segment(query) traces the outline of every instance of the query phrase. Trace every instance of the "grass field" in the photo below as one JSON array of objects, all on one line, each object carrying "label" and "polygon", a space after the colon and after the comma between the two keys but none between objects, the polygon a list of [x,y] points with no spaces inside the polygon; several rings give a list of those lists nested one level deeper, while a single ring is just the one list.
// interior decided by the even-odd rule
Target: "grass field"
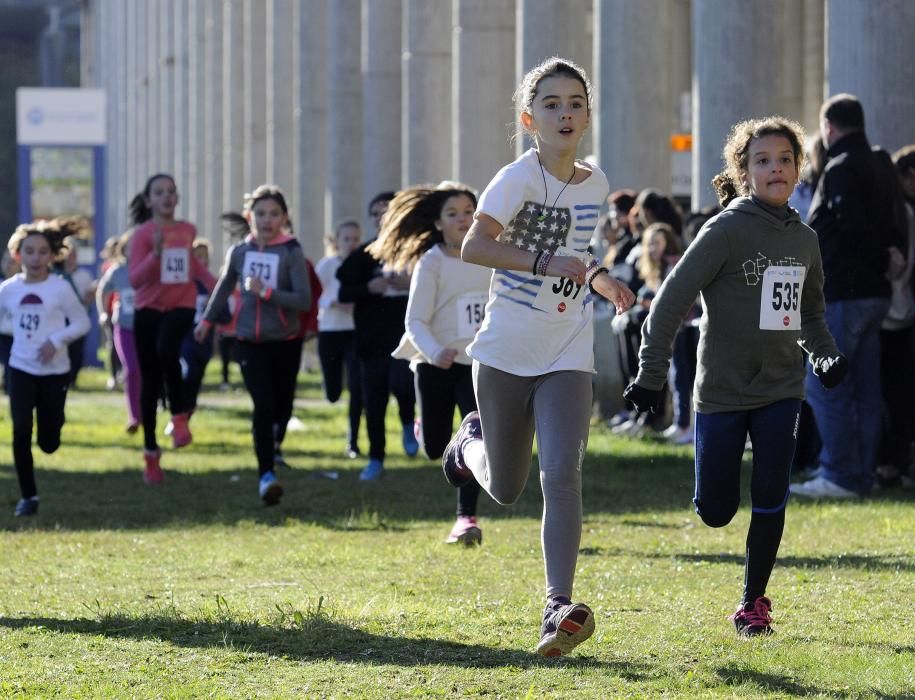
[{"label": "grass field", "polygon": [[[483,547],[467,550],[442,544],[453,519],[454,495],[435,463],[404,457],[397,441],[389,446],[388,475],[376,484],[357,481],[362,463],[343,459],[344,409],[321,403],[316,375],[303,375],[297,412],[307,429],[289,434],[284,451],[293,468],[280,474],[288,492],[279,508],[264,508],[258,500],[246,393],[206,390],[193,423],[195,442],[183,451],[163,453],[167,482],[157,489],[141,482],[141,438],[124,434],[122,398],[102,391],[103,374],[89,370],[69,400],[63,447],[53,456],[35,451],[42,510],[34,520],[12,518],[18,491],[9,448],[0,454],[0,697],[604,698],[609,697],[915,697],[915,492],[895,490],[858,503],[791,503],[779,561],[770,585],[777,634],[767,639],[738,640],[726,618],[740,598],[748,509],[743,507],[729,528],[710,530],[692,513],[692,450],[612,437],[603,426],[594,427],[585,466],[585,523],[576,582],[576,597],[594,607],[598,622],[596,635],[569,657],[548,661],[530,653],[537,641],[543,581],[539,539],[540,490],[535,471],[520,502],[508,509],[482,498]],[[0,432],[9,445],[9,417],[5,399],[0,412]],[[392,410],[389,436],[399,435]]]}]

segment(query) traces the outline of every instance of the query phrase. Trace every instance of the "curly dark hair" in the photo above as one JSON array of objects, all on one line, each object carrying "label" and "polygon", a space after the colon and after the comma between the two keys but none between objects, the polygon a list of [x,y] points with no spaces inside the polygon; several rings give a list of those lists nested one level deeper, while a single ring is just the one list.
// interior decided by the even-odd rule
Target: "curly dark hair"
[{"label": "curly dark hair", "polygon": [[735,197],[748,195],[748,190],[743,177],[747,173],[750,147],[753,140],[771,135],[782,135],[790,142],[798,172],[802,169],[804,158],[804,130],[798,122],[779,116],[772,116],[764,118],[748,120],[737,123],[731,130],[723,150],[725,169],[711,180],[722,207],[726,207]]}]

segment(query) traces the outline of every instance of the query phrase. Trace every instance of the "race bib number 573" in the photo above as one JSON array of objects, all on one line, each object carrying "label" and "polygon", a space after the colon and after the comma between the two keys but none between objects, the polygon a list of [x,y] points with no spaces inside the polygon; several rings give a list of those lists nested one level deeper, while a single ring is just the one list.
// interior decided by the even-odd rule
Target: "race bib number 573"
[{"label": "race bib number 573", "polygon": [[760,330],[801,330],[801,300],[806,272],[806,268],[798,266],[769,266],[764,273],[760,306]]}]

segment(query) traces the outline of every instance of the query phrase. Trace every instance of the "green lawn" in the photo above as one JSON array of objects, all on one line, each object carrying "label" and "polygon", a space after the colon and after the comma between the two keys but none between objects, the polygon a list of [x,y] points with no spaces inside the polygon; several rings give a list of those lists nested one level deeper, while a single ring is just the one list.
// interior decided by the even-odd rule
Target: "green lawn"
[{"label": "green lawn", "polygon": [[[500,698],[773,696],[915,697],[915,492],[889,490],[861,503],[791,503],[780,558],[770,585],[777,634],[770,638],[738,641],[726,617],[739,601],[748,510],[743,507],[729,528],[707,529],[692,512],[692,450],[611,437],[604,427],[594,427],[585,467],[585,520],[575,597],[592,605],[599,620],[595,636],[569,657],[549,661],[531,654],[538,637],[543,579],[539,540],[540,488],[535,472],[520,503],[506,509],[482,499],[483,547],[469,550],[443,545],[456,503],[436,464],[406,457],[393,439],[386,478],[375,484],[357,482],[362,462],[343,459],[344,408],[321,403],[316,375],[303,375],[297,412],[307,430],[288,434],[285,453],[293,468],[280,474],[287,491],[281,506],[267,509],[258,502],[248,419],[249,401],[245,392],[218,393],[213,375],[192,423],[196,441],[182,452],[164,451],[165,486],[153,489],[141,483],[141,438],[124,434],[121,397],[102,391],[103,374],[89,370],[69,398],[63,448],[50,457],[35,450],[42,511],[27,522],[11,516],[18,493],[9,447],[0,458],[0,697],[479,697]],[[9,417],[5,399],[0,410],[0,433],[9,441]],[[389,415],[392,438],[398,434],[393,409]]]}]

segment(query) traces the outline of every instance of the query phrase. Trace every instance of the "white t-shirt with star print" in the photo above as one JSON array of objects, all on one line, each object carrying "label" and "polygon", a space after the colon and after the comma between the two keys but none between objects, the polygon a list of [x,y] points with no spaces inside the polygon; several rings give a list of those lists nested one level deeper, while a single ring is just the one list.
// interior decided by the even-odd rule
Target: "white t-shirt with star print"
[{"label": "white t-shirt with star print", "polygon": [[[561,278],[535,276],[529,271],[494,269],[484,323],[468,349],[470,357],[488,366],[519,376],[538,376],[561,370],[593,371],[593,298],[586,285],[581,287]],[[497,240],[533,252],[564,247],[584,255],[598,220],[599,211],[609,192],[606,175],[596,166],[578,160],[577,166],[591,171],[590,176],[581,183],[565,185],[544,169],[542,176],[536,150],[530,149],[514,162],[501,169],[480,197],[477,212],[490,216],[505,227]]]}]

